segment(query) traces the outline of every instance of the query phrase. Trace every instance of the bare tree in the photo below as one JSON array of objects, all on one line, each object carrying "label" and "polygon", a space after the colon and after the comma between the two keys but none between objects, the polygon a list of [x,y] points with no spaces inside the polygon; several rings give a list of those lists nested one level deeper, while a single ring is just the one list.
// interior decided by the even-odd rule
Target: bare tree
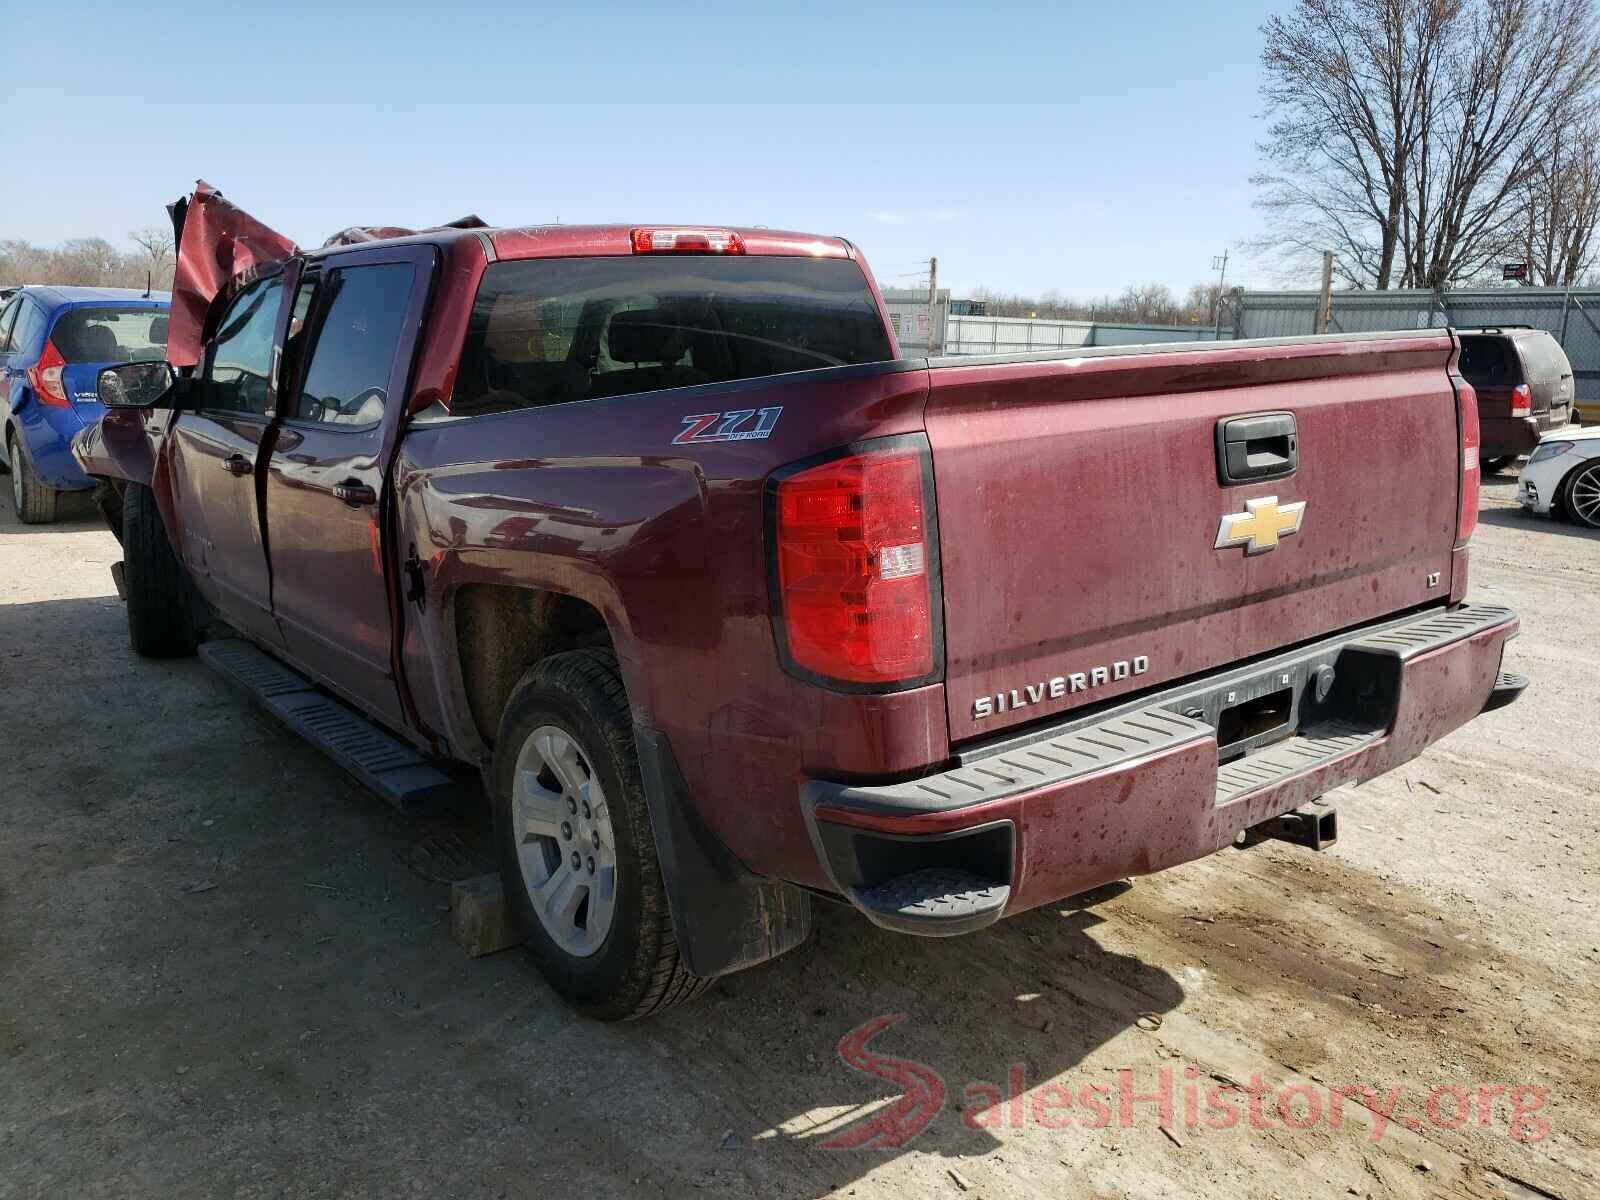
[{"label": "bare tree", "polygon": [[1536,164],[1546,159],[1563,133],[1592,110],[1600,66],[1593,0],[1299,0],[1291,12],[1265,24],[1263,97],[1272,121],[1261,149],[1273,169],[1254,178],[1270,226],[1261,244],[1301,271],[1324,249],[1335,250],[1340,276],[1356,287],[1436,287],[1480,273],[1500,250],[1520,211],[1516,202]]},{"label": "bare tree", "polygon": [[165,289],[171,286],[174,269],[174,236],[170,227],[151,226],[129,232],[128,238],[143,251],[147,261],[146,266],[155,287]]},{"label": "bare tree", "polygon": [[1214,306],[1218,291],[1216,283],[1196,284],[1187,289],[1185,301],[1180,302],[1165,283],[1151,283],[1124,288],[1120,295],[1082,301],[1065,296],[1059,289],[1050,288],[1037,298],[1016,294],[1007,294],[985,287],[974,288],[969,293],[970,298],[983,303],[989,316],[1133,323],[1206,323],[1214,318]]},{"label": "bare tree", "polygon": [[46,284],[145,288],[147,280],[162,289],[170,287],[173,270],[172,236],[157,229],[137,231],[129,236],[138,248],[138,253],[123,253],[102,237],[73,238],[55,247],[40,246],[21,240],[0,241],[0,284]]},{"label": "bare tree", "polygon": [[1182,320],[1189,323],[1213,323],[1217,315],[1217,307],[1224,290],[1220,284],[1213,282],[1192,284],[1187,291],[1181,315]]},{"label": "bare tree", "polygon": [[1503,258],[1518,258],[1528,263],[1532,283],[1548,286],[1572,286],[1587,275],[1596,259],[1595,232],[1600,220],[1600,128],[1590,125],[1561,131],[1547,155],[1533,161],[1523,186],[1513,201],[1516,217],[1505,246]]}]

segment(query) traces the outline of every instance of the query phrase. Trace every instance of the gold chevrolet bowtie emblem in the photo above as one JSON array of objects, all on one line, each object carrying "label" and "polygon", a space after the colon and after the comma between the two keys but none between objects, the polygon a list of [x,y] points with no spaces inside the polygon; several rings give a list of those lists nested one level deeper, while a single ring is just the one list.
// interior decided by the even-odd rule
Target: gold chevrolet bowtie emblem
[{"label": "gold chevrolet bowtie emblem", "polygon": [[1280,537],[1297,533],[1300,529],[1306,504],[1303,500],[1280,506],[1275,495],[1246,502],[1246,513],[1225,514],[1221,519],[1214,548],[1221,549],[1241,545],[1245,545],[1247,556],[1273,550],[1278,544]]}]

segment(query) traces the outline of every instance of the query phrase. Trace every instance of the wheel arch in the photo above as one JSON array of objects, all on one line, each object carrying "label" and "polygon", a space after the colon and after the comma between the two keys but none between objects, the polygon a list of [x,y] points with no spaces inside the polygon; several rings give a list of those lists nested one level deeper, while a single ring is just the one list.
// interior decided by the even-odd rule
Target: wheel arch
[{"label": "wheel arch", "polygon": [[454,631],[454,651],[467,714],[485,747],[493,747],[500,720],[519,681],[537,662],[566,651],[590,647],[616,650],[614,634],[600,609],[582,597],[546,588],[470,581],[455,588],[450,598]]}]

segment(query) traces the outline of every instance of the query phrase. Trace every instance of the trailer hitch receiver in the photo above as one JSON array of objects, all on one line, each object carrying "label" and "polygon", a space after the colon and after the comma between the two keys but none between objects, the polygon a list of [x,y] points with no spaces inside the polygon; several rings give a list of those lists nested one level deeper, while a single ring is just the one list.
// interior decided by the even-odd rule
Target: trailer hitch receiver
[{"label": "trailer hitch receiver", "polygon": [[1247,843],[1267,838],[1290,842],[1313,850],[1322,851],[1337,841],[1337,810],[1330,802],[1317,800],[1251,827],[1247,832]]}]

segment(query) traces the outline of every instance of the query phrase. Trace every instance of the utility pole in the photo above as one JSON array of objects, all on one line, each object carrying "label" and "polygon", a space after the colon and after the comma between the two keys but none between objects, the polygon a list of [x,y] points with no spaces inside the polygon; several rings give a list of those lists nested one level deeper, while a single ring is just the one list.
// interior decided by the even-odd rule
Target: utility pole
[{"label": "utility pole", "polygon": [[1213,326],[1213,341],[1219,341],[1222,312],[1222,303],[1225,292],[1225,282],[1228,259],[1228,250],[1221,257],[1214,256],[1212,260],[1212,269],[1219,271],[1218,291],[1213,306],[1212,322]]},{"label": "utility pole", "polygon": [[929,313],[928,353],[931,357],[939,352],[938,292],[937,257],[931,257],[929,261]]},{"label": "utility pole", "polygon": [[1331,251],[1325,251],[1323,257],[1322,281],[1317,316],[1317,334],[1327,334],[1331,322],[1331,297],[1334,256]]},{"label": "utility pole", "polygon": [[1229,258],[1228,252],[1226,250],[1222,256],[1213,256],[1210,268],[1219,272],[1218,292],[1213,305],[1212,317],[1214,322],[1218,320],[1220,313],[1221,299],[1225,289],[1226,270]]}]

